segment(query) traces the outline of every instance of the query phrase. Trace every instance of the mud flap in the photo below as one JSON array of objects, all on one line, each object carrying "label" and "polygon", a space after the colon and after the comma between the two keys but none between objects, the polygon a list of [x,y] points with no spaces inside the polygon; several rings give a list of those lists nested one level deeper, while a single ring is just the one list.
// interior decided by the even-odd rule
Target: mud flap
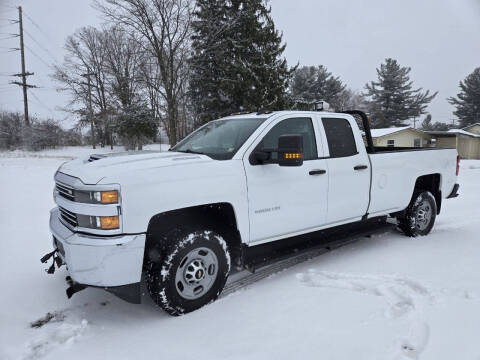
[{"label": "mud flap", "polygon": [[87,286],[74,282],[72,278],[69,276],[67,276],[66,279],[67,283],[69,286],[70,287],[66,289],[66,294],[69,300],[75,293],[76,293],[82,290],[84,290]]}]

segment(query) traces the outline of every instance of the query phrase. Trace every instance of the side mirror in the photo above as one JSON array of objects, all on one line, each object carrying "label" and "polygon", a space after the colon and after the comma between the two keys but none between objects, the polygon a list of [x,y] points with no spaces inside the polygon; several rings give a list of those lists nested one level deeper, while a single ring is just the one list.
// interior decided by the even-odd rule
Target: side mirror
[{"label": "side mirror", "polygon": [[278,162],[280,166],[301,166],[303,163],[303,139],[302,135],[296,134],[290,135],[281,135],[278,140]]},{"label": "side mirror", "polygon": [[267,161],[268,161],[270,157],[270,153],[265,151],[260,150],[256,150],[253,154],[253,158],[255,163],[258,164],[263,164]]}]

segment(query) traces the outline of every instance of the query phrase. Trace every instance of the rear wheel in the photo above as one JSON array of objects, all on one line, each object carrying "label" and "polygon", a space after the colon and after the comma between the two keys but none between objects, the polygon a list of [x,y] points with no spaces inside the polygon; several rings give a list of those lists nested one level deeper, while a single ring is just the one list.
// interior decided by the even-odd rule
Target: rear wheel
[{"label": "rear wheel", "polygon": [[151,297],[158,305],[171,315],[181,315],[195,310],[216,299],[223,289],[230,271],[230,255],[225,241],[222,236],[215,232],[206,230],[196,231],[182,231],[175,229],[166,236],[168,244],[163,252],[159,261],[149,263],[147,269],[146,283]]},{"label": "rear wheel", "polygon": [[423,191],[419,192],[415,192],[411,202],[403,214],[398,218],[399,224],[399,228],[408,236],[414,237],[427,235],[432,229],[436,218],[437,208],[436,202],[434,196],[428,191]]}]

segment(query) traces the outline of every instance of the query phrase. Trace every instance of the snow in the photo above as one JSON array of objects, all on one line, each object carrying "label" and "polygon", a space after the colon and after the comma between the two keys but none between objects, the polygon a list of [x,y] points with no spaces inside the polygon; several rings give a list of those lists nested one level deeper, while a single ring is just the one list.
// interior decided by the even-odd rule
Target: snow
[{"label": "snow", "polygon": [[408,129],[413,129],[412,127],[408,126],[404,127],[399,127],[383,128],[371,129],[371,134],[373,138],[375,138],[393,134],[394,133]]},{"label": "snow", "polygon": [[466,131],[461,129],[452,129],[448,130],[448,133],[452,133],[464,135],[476,138],[480,138],[480,135],[475,134],[471,132]]},{"label": "snow", "polygon": [[[479,243],[480,161],[468,160],[462,161],[459,181],[461,185],[458,199],[445,200],[432,233],[427,237],[408,238],[395,231],[366,238],[275,275],[227,296],[195,312],[177,318],[166,316],[146,295],[142,305],[129,304],[99,289],[86,289],[68,300],[64,293],[66,272],[63,267],[52,276],[46,274],[39,258],[52,249],[47,220],[52,206],[53,173],[65,159],[77,155],[86,156],[94,151],[86,148],[59,150],[18,156],[11,153],[0,153],[0,290],[0,360],[23,359],[211,359],[383,359],[480,359],[478,336],[480,332],[480,248]],[[38,320],[39,327],[31,327],[31,323]]]},{"label": "snow", "polygon": [[[63,147],[37,152],[18,150],[0,152],[0,158],[4,157],[13,158],[17,157],[18,158],[26,157],[33,158],[48,158],[70,160],[76,158],[81,158],[86,157],[92,154],[102,154],[114,152],[122,152],[126,149],[122,146],[114,146],[113,150],[108,146],[103,148],[99,146],[95,149],[90,146],[82,146],[80,147],[71,146],[67,147]],[[143,150],[167,151],[171,147],[167,144],[148,144],[143,147]]]}]

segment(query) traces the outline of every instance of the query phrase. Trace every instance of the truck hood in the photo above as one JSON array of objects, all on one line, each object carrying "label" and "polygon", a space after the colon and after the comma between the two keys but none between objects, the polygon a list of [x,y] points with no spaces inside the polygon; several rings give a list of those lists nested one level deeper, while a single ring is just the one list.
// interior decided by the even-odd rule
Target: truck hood
[{"label": "truck hood", "polygon": [[76,159],[63,164],[58,171],[71,176],[78,178],[85,184],[98,184],[103,178],[114,179],[120,178],[122,174],[129,173],[129,174],[148,169],[161,168],[169,166],[196,164],[203,162],[210,162],[215,161],[206,155],[173,152],[146,151],[133,151],[127,152],[104,154],[93,154],[88,158]]}]

